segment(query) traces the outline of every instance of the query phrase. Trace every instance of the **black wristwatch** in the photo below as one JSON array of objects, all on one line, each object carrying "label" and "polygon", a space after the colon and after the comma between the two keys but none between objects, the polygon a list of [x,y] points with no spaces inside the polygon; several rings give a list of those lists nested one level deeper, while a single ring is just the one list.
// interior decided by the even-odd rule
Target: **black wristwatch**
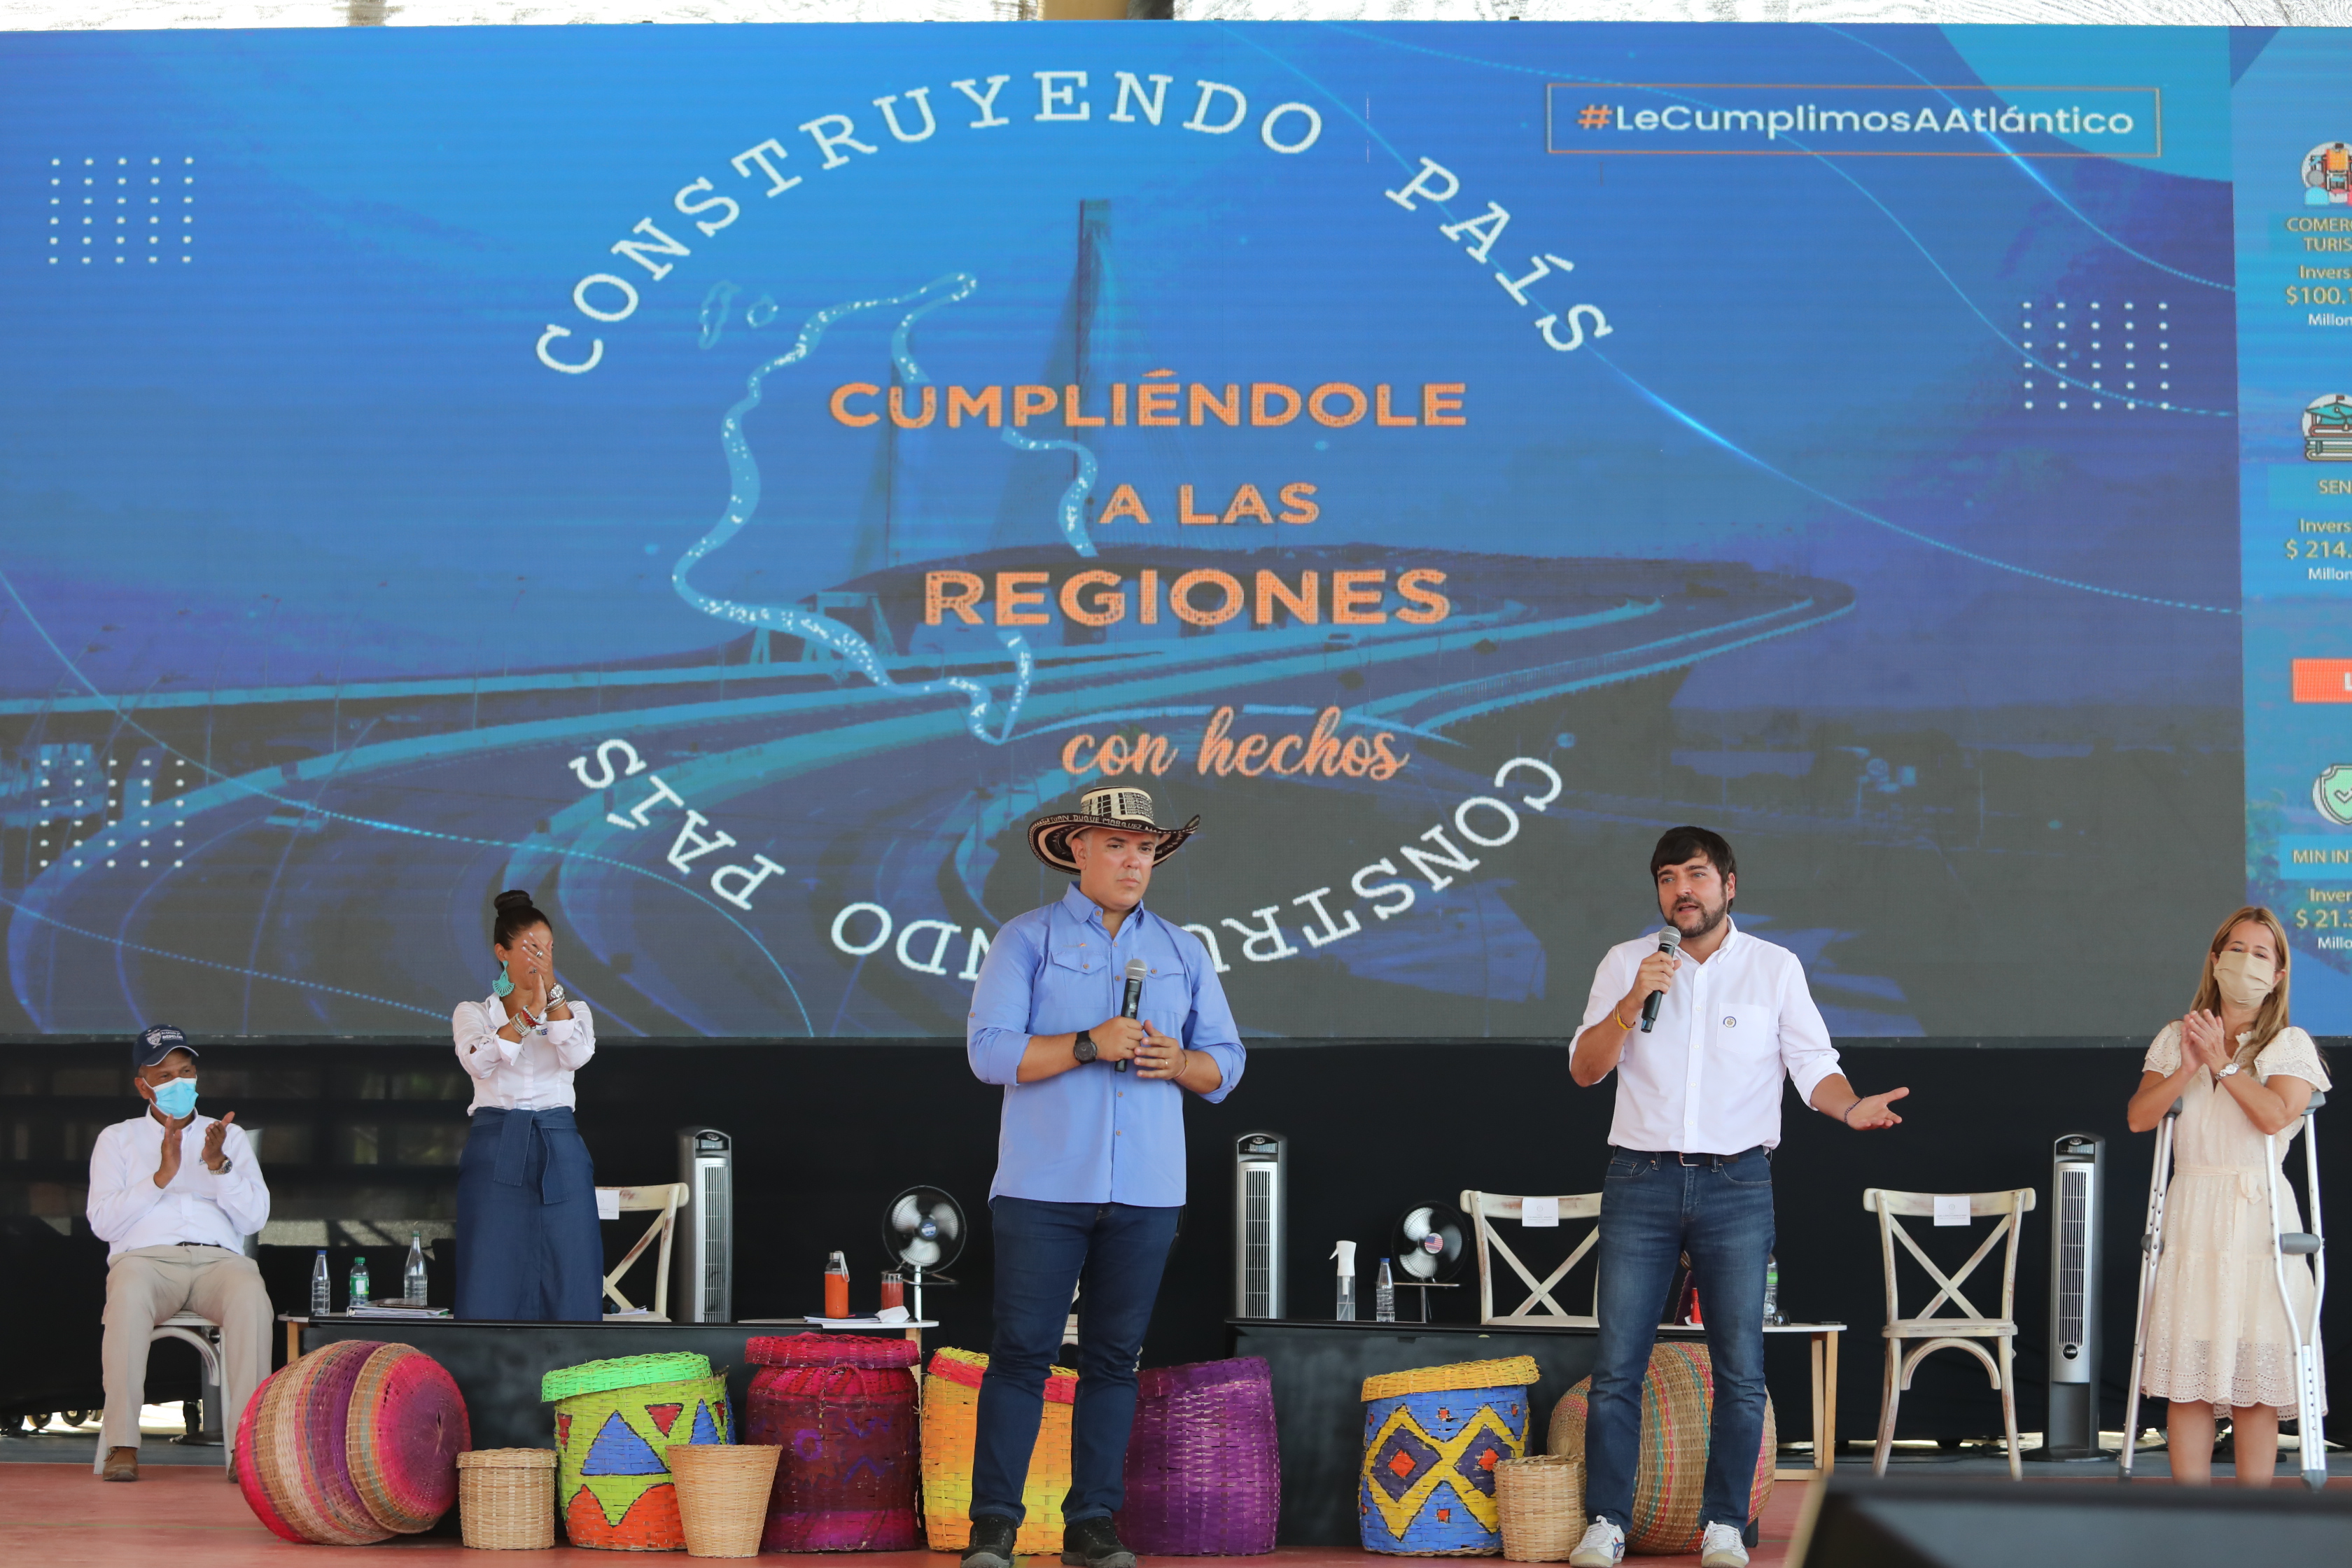
[{"label": "black wristwatch", "polygon": [[1089,1030],[1081,1029],[1075,1037],[1073,1050],[1076,1060],[1081,1064],[1090,1064],[1097,1059],[1098,1050]]}]

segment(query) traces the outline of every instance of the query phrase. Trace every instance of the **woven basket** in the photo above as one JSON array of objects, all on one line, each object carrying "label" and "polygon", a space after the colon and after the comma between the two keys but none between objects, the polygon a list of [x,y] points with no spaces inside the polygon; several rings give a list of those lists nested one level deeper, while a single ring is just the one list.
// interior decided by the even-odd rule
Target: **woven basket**
[{"label": "woven basket", "polygon": [[1274,1551],[1279,1515],[1281,1474],[1269,1371],[1263,1358],[1251,1357],[1142,1371],[1139,1375],[1139,1400],[1125,1459],[1125,1504],[1117,1518],[1121,1541],[1135,1552],[1154,1555],[1255,1555]]},{"label": "woven basket", "polygon": [[[1665,1340],[1655,1344],[1643,1386],[1642,1427],[1635,1489],[1625,1542],[1629,1552],[1672,1555],[1696,1552],[1703,1534],[1700,1521],[1712,1408],[1711,1360],[1704,1343]],[[1582,1455],[1591,1380],[1587,1378],[1570,1390],[1553,1409],[1546,1447],[1552,1455]],[[1776,1415],[1768,1395],[1760,1443],[1750,1494],[1749,1520],[1759,1518],[1771,1495],[1778,1443]]]},{"label": "woven basket", "polygon": [[[923,1385],[921,1461],[927,1540],[933,1552],[961,1552],[969,1542],[978,1394],[989,1357],[976,1352],[944,1348],[935,1353]],[[1064,1501],[1071,1484],[1072,1416],[1077,1373],[1056,1366],[1048,1375],[1038,1436],[1031,1457],[1023,1500],[1026,1514],[1016,1538],[1014,1552],[1025,1555],[1060,1554],[1065,1529]]]},{"label": "woven basket", "polygon": [[767,1444],[718,1447],[677,1446],[669,1454],[686,1552],[695,1557],[751,1557],[758,1554],[772,1488],[782,1449]]},{"label": "woven basket", "polygon": [[465,1547],[487,1550],[533,1550],[554,1546],[555,1450],[511,1447],[466,1452],[457,1456],[461,1534]]},{"label": "woven basket", "polygon": [[321,1544],[361,1545],[428,1530],[457,1500],[454,1457],[470,1443],[465,1403],[445,1369],[408,1345],[348,1340],[322,1347],[273,1374],[249,1400],[238,1421],[236,1478],[246,1500],[264,1525],[284,1539]]},{"label": "woven basket", "polygon": [[1505,1559],[1519,1562],[1564,1562],[1579,1542],[1588,1522],[1583,1513],[1583,1465],[1580,1458],[1568,1455],[1545,1455],[1504,1461],[1496,1467],[1496,1499]]},{"label": "woven basket", "polygon": [[790,1456],[775,1471],[761,1546],[763,1551],[901,1551],[918,1548],[919,1425],[914,1366],[919,1352],[911,1342],[850,1335],[808,1334],[752,1339],[746,1349],[750,1359],[763,1365],[751,1381],[746,1402],[745,1432],[749,1443],[778,1445]]},{"label": "woven basket", "polygon": [[1519,1356],[1382,1374],[1363,1381],[1364,1445],[1359,1488],[1360,1537],[1366,1552],[1412,1556],[1497,1555],[1503,1548],[1495,1494],[1495,1470],[1501,1462],[1524,1456],[1530,1415],[1528,1390],[1538,1375],[1533,1357]]},{"label": "woven basket", "polygon": [[[676,1447],[728,1445],[733,1440],[725,1377],[709,1373],[706,1356],[666,1353],[597,1362],[549,1373],[542,1390],[570,1390],[554,1396],[559,1502],[567,1538],[573,1546],[625,1551],[676,1551],[686,1544],[667,1456]],[[619,1381],[670,1378],[681,1371],[688,1374],[672,1381]]]}]

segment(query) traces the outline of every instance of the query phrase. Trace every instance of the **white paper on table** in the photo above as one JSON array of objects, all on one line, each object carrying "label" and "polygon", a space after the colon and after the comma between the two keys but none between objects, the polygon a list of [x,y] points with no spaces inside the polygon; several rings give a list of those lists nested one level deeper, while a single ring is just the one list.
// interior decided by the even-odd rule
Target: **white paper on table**
[{"label": "white paper on table", "polygon": [[1560,1221],[1559,1198],[1555,1196],[1528,1196],[1522,1199],[1521,1224],[1528,1227],[1559,1227]]},{"label": "white paper on table", "polygon": [[1936,1226],[1966,1226],[1971,1223],[1971,1204],[1969,1194],[1937,1194],[1934,1199],[1934,1223]]},{"label": "white paper on table", "polygon": [[620,1215],[620,1194],[617,1189],[598,1188],[595,1192],[597,1216],[601,1220],[617,1219]]}]

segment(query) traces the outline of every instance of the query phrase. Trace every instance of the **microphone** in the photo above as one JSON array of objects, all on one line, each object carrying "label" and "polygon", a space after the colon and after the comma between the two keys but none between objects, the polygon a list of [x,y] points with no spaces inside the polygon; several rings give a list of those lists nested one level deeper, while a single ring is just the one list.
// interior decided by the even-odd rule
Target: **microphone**
[{"label": "microphone", "polygon": [[[1123,998],[1119,1016],[1124,1018],[1136,1019],[1139,1015],[1140,994],[1144,980],[1150,973],[1148,964],[1140,957],[1130,959],[1126,968]],[[1128,1068],[1128,1062],[1123,1059],[1115,1064],[1115,1071],[1124,1074]]]},{"label": "microphone", "polygon": [[[1650,994],[1643,1002],[1640,1021],[1640,1031],[1644,1033],[1652,1032],[1661,1006],[1664,991],[1657,991]],[[1677,953],[1682,939],[1682,933],[1670,921],[1661,932],[1659,952],[1672,954]]]}]

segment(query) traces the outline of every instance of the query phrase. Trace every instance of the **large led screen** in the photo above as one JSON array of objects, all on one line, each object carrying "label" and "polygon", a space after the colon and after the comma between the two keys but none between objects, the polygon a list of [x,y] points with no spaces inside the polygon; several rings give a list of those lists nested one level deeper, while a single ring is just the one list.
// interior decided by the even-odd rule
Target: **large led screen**
[{"label": "large led screen", "polygon": [[[530,889],[555,921],[565,979],[613,1035],[891,1038],[958,1035],[992,933],[1062,884],[1029,857],[1023,825],[1090,784],[1149,790],[1161,816],[1204,827],[1159,874],[1150,903],[1206,942],[1246,1029],[1258,1037],[1555,1037],[1572,1030],[1593,963],[1653,920],[1648,847],[1664,826],[1718,828],[1740,856],[1737,919],[1801,956],[1832,1027],[1844,1037],[2147,1034],[2186,999],[2212,923],[2252,884],[2301,912],[2298,1016],[2343,1027],[2345,958],[2313,920],[2333,832],[2288,660],[2336,650],[2340,590],[2294,578],[2256,668],[2241,551],[2337,538],[2318,482],[2302,513],[2255,523],[2242,546],[2239,341],[2280,332],[2324,367],[2339,337],[2238,289],[2239,251],[2315,267],[2288,220],[2336,223],[2339,61],[2307,36],[2216,30],[1518,26],[634,27],[16,36],[0,41],[0,1031],[114,1031],[166,1015],[197,1033],[322,1037],[428,1032],[486,988],[490,895]],[[2307,424],[2352,430],[2281,370],[2261,437],[2301,504]],[[2249,704],[2278,707],[2285,742],[2247,811]],[[2284,72],[2257,158],[2233,127],[2232,87]]]}]

